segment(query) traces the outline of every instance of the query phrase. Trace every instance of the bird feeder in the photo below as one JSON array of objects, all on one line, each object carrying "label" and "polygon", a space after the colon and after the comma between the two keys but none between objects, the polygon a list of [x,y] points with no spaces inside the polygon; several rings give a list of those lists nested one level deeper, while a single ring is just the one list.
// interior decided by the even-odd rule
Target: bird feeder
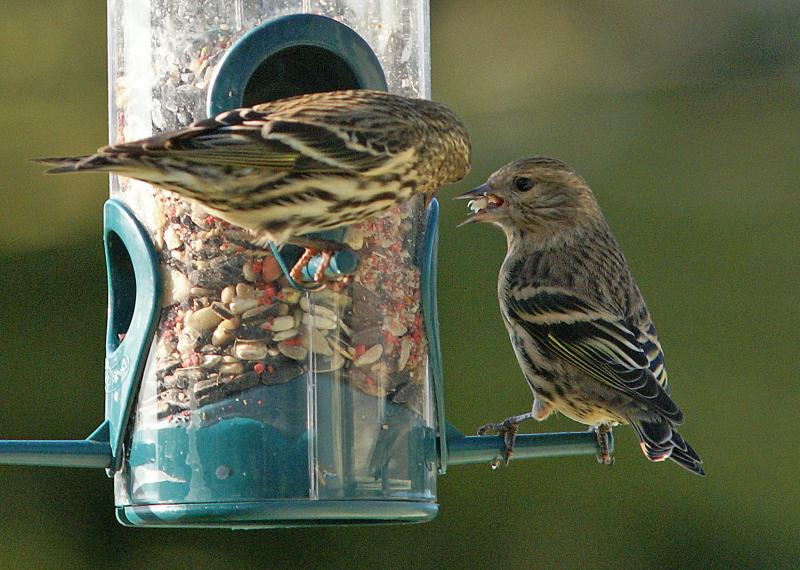
[{"label": "bird feeder", "polygon": [[[141,182],[112,175],[110,198],[105,207],[105,233],[109,294],[105,381],[105,422],[86,440],[0,442],[0,463],[14,464],[105,467],[114,480],[117,518],[124,525],[248,527],[428,521],[437,514],[436,480],[449,464],[488,462],[503,452],[499,437],[465,437],[445,421],[435,290],[438,205],[434,200],[426,209],[421,198],[393,209],[388,215],[352,226],[332,236],[350,246],[356,257],[340,253],[328,270],[330,285],[314,292],[286,275],[293,251],[253,245],[247,233],[214,217],[200,207]],[[428,4],[419,0],[368,1],[182,0],[109,0],[110,141],[134,140],[179,127],[226,110],[304,93],[356,88],[378,89],[412,97],[430,97]],[[519,435],[515,458],[592,453],[598,451],[593,433]]]}]

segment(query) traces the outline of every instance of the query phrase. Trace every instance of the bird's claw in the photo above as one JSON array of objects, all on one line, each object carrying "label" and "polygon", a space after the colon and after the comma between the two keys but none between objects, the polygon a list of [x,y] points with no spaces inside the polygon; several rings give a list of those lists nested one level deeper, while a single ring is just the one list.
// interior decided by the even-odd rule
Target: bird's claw
[{"label": "bird's claw", "polygon": [[[297,238],[291,238],[285,242],[304,249],[301,256],[289,272],[289,276],[299,288],[314,291],[325,288],[326,272],[330,266],[334,254],[339,251],[349,249],[346,245],[334,241],[318,238],[301,237]],[[320,256],[319,262],[315,269],[310,281],[307,281],[307,267],[316,255]],[[338,280],[345,280],[350,276],[340,276]],[[308,287],[306,283],[312,284]]]},{"label": "bird's claw", "polygon": [[[487,423],[480,427],[477,432],[480,436],[486,435],[491,432],[495,432],[499,436],[503,438],[504,448],[502,459],[505,465],[508,466],[513,455],[516,438],[518,432],[519,424],[523,421],[533,416],[529,413],[511,417],[501,422],[495,423]],[[500,458],[495,458],[490,464],[492,469],[496,469],[500,462]]]},{"label": "bird's claw", "polygon": [[329,266],[333,255],[331,251],[325,250],[320,251],[310,248],[306,248],[300,258],[291,269],[290,276],[294,281],[300,283],[304,281],[303,271],[314,256],[320,254],[321,258],[319,264],[312,277],[312,282],[318,285],[322,284],[325,273]]},{"label": "bird's claw", "polygon": [[321,282],[325,273],[329,266],[333,255],[331,251],[325,250],[321,252],[321,258],[320,263],[318,267],[313,276],[313,281],[317,283]]},{"label": "bird's claw", "polygon": [[614,458],[610,451],[610,441],[611,427],[606,424],[600,424],[600,425],[592,427],[588,430],[596,434],[599,451],[596,456],[598,463],[605,465],[613,465],[614,461]]},{"label": "bird's claw", "polygon": [[[291,269],[290,276],[293,280],[299,283],[303,281],[303,271],[317,252],[316,250],[310,248],[306,248],[301,256]],[[315,282],[320,282],[315,272],[314,279]]]}]

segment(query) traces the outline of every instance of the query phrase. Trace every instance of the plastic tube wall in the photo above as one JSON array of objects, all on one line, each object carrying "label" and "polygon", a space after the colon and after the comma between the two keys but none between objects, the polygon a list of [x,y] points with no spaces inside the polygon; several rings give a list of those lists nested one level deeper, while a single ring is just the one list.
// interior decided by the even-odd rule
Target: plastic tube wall
[{"label": "plastic tube wall", "polygon": [[[342,239],[359,254],[360,267],[349,284],[335,284],[316,294],[302,293],[289,286],[269,251],[250,243],[248,234],[209,215],[201,207],[143,183],[112,175],[110,196],[122,200],[147,228],[159,253],[165,289],[159,324],[138,393],[123,465],[116,482],[118,506],[296,499],[313,500],[435,500],[434,417],[420,300],[419,256],[423,231],[421,201],[393,209],[387,216],[350,227]],[[427,1],[375,0],[263,1],[251,0],[109,0],[109,75],[110,141],[132,140],[175,129],[207,116],[206,102],[217,65],[240,37],[258,26],[289,14],[304,13],[326,16],[344,24],[365,39],[381,64],[389,91],[409,96],[430,97],[428,8]],[[345,74],[336,82],[336,53],[301,51],[285,53],[264,72],[311,91],[354,86]],[[270,91],[263,84],[252,91],[251,98]],[[318,74],[325,76],[316,85],[310,80]]]}]

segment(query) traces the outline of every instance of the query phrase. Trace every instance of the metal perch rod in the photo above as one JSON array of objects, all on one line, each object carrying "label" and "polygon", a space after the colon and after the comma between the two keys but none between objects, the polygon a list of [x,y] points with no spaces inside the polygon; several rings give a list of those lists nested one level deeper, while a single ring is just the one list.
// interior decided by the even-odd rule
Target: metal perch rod
[{"label": "metal perch rod", "polygon": [[[588,432],[575,432],[520,434],[516,436],[513,459],[555,457],[582,455],[596,455],[599,451],[596,434]],[[496,436],[466,436],[454,437],[450,434],[447,439],[448,457],[448,465],[454,465],[489,462],[502,455],[504,451],[503,438]],[[613,452],[613,435],[609,442],[609,451]]]},{"label": "metal perch rod", "polygon": [[0,440],[0,465],[28,465],[58,467],[94,467],[105,468],[110,467],[112,457],[107,422],[106,421],[85,440]]}]

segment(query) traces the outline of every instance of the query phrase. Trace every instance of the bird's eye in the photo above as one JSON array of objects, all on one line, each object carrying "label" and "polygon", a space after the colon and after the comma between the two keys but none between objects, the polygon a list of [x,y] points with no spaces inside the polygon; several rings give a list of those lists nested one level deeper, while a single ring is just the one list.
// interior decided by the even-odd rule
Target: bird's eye
[{"label": "bird's eye", "polygon": [[535,183],[531,178],[525,177],[516,177],[513,181],[514,187],[519,191],[524,192],[529,190],[533,187]]}]

